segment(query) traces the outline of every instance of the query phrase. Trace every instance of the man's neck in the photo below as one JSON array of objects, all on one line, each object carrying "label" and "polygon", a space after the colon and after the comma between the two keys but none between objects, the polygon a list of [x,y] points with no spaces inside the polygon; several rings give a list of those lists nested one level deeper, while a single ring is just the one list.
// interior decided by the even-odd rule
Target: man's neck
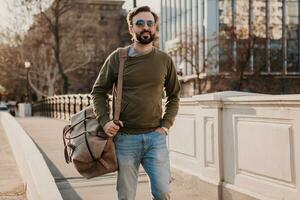
[{"label": "man's neck", "polygon": [[152,42],[148,44],[141,44],[137,42],[134,42],[133,47],[136,51],[140,53],[144,53],[148,52],[152,50],[153,46]]}]

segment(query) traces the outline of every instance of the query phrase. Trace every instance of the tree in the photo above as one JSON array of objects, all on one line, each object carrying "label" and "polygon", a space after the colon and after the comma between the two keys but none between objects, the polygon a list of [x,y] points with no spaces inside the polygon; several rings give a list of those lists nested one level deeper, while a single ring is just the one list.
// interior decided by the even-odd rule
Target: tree
[{"label": "tree", "polygon": [[[36,17],[37,22],[42,22],[36,24],[42,26],[43,32],[48,32],[47,35],[49,40],[44,43],[46,44],[50,44],[52,49],[55,63],[52,63],[54,68],[57,68],[58,72],[61,77],[63,81],[63,85],[62,92],[64,93],[68,93],[68,88],[69,86],[68,81],[68,77],[65,72],[66,68],[63,64],[61,60],[61,49],[63,37],[62,30],[61,20],[62,16],[72,8],[73,4],[71,1],[61,0],[54,0],[50,7],[50,8],[44,10],[43,7],[44,3],[40,0],[23,0],[24,4],[27,4],[27,9],[32,9],[32,5],[35,5],[39,9],[39,13]],[[50,89],[48,94],[54,94],[54,90]],[[44,26],[43,25],[43,23],[47,24]],[[77,65],[76,68],[80,68]],[[37,88],[34,89],[37,91]],[[56,76],[56,74],[52,76]],[[56,78],[52,79],[55,80]]]},{"label": "tree", "polygon": [[[20,62],[21,70],[17,71],[19,78],[24,82],[26,73],[24,67],[24,62],[28,60],[31,64],[29,75],[29,79],[30,85],[35,94],[40,98],[47,96],[69,92],[84,93],[89,91],[101,66],[109,53],[111,53],[115,48],[129,43],[129,38],[124,14],[119,5],[113,4],[107,8],[107,4],[96,4],[91,7],[89,3],[77,3],[73,1],[61,0],[54,1],[28,0],[19,0],[15,8],[19,7],[23,9],[27,12],[25,18],[35,13],[32,24],[26,34],[18,33],[15,38],[6,36],[5,40],[11,45],[14,45],[20,56]],[[5,35],[9,33],[9,29],[1,34]],[[10,56],[5,56],[13,59],[14,55]],[[87,77],[82,82],[82,76]],[[4,66],[9,66],[8,61]],[[114,26],[109,25],[114,22]]]},{"label": "tree", "polygon": [[22,57],[22,53],[20,50],[20,46],[15,46],[7,44],[0,44],[0,77],[1,77],[0,81],[0,85],[4,86],[9,99],[17,99],[21,98],[21,94],[25,94],[25,87],[23,87],[26,80],[25,72],[24,67],[24,63]]},{"label": "tree", "polygon": [[[58,45],[55,41],[55,37],[53,37],[53,32],[49,31],[49,27],[45,21],[46,19],[40,15],[36,15],[34,23],[29,30],[24,40],[23,47],[26,51],[24,55],[32,64],[30,71],[30,84],[32,88],[37,94],[39,97],[44,96],[51,96],[58,93],[65,93],[67,90],[66,85],[69,79],[66,74],[84,67],[91,60],[90,54],[85,54],[86,50],[85,46],[80,49],[76,48],[76,44],[73,39],[78,37],[71,32],[63,38],[60,41]],[[62,79],[63,87],[60,87]],[[61,57],[65,58],[62,60],[59,58]],[[59,51],[59,57],[57,54]]]},{"label": "tree", "polygon": [[[54,93],[68,93],[71,85],[72,91],[79,92],[77,88],[82,88],[78,83],[91,87],[84,82],[91,82],[89,78],[95,79],[94,75],[98,73],[99,68],[95,67],[102,64],[109,53],[117,47],[127,42],[122,37],[127,30],[124,26],[125,18],[121,9],[117,12],[113,12],[109,10],[101,10],[99,20],[99,9],[90,10],[91,8],[88,3],[84,4],[76,4],[76,2],[64,0],[55,0],[49,9],[44,10],[40,7],[41,12],[35,16],[35,23],[28,32],[25,40],[31,49],[30,44],[36,44],[32,48],[40,49],[42,44],[47,50],[47,54],[52,62],[45,62],[52,65],[46,68],[52,72],[50,77],[55,78],[55,82]],[[27,3],[33,3],[36,5],[41,5],[41,0],[26,0]],[[86,81],[79,81],[83,75],[88,76]],[[38,56],[28,55],[28,59],[37,59]],[[31,71],[37,66],[34,60],[31,60],[34,66]],[[112,22],[116,26],[109,26]],[[38,59],[37,63],[42,61]],[[87,19],[86,15],[90,16]],[[40,53],[39,50],[35,52]]]},{"label": "tree", "polygon": [[25,87],[23,87],[26,80],[24,65],[23,52],[21,46],[23,39],[24,27],[19,24],[25,25],[28,21],[28,14],[25,8],[20,5],[18,1],[14,1],[9,4],[8,1],[4,1],[2,5],[6,6],[6,7],[12,15],[7,19],[9,25],[0,24],[0,85],[4,86],[9,99],[13,99],[20,100],[25,93]]}]

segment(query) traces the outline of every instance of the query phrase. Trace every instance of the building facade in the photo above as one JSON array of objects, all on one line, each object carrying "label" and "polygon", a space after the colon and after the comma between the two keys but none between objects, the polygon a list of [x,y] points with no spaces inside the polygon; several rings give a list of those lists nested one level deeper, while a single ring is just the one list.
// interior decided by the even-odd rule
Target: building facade
[{"label": "building facade", "polygon": [[211,75],[230,74],[239,71],[249,75],[258,73],[261,75],[283,77],[298,77],[300,74],[300,64],[299,53],[300,45],[299,32],[300,28],[299,19],[300,4],[298,0],[161,0],[161,47],[173,57],[180,73],[183,77],[196,75],[205,76]]},{"label": "building facade", "polygon": [[[124,46],[130,43],[130,36],[128,31],[126,19],[127,12],[122,7],[125,1],[119,0],[73,0],[74,4],[73,8],[61,19],[63,23],[69,26],[69,31],[66,31],[66,37],[75,38],[70,41],[76,42],[75,50],[78,52],[86,52],[86,57],[90,57],[88,64],[84,67],[71,73],[70,74],[70,90],[74,93],[89,93],[99,72],[100,68],[109,54],[117,48]],[[84,85],[80,80],[83,76],[87,78]],[[75,33],[73,36],[69,35],[70,31]]]},{"label": "building facade", "polygon": [[[68,77],[69,93],[89,93],[99,72],[100,68],[109,54],[117,48],[131,43],[126,21],[126,11],[122,8],[124,1],[116,0],[75,0],[71,1],[63,0],[56,0],[51,7],[36,16],[33,24],[27,33],[24,44],[27,44],[27,48],[32,50],[25,52],[25,56],[31,62],[33,67],[30,70],[30,77],[33,85],[46,95],[60,94],[62,93],[60,76],[55,51],[58,51],[61,66],[64,72]],[[55,37],[56,33],[60,37]],[[51,20],[51,26],[48,25]],[[57,32],[52,31],[57,29]],[[81,78],[84,77],[84,82]]]}]

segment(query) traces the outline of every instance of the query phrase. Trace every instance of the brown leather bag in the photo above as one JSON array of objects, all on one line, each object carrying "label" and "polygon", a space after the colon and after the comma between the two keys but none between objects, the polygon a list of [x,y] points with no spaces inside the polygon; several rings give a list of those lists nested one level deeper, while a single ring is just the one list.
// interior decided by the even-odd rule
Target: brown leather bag
[{"label": "brown leather bag", "polygon": [[[65,126],[63,132],[64,151],[65,159],[67,163],[73,162],[74,166],[81,175],[87,178],[91,178],[103,175],[104,174],[116,171],[118,168],[114,142],[112,137],[108,137],[102,129],[99,130],[99,124],[95,116],[92,106],[90,106],[72,116],[70,125]],[[120,63],[119,68],[117,89],[116,94],[113,99],[114,115],[114,123],[119,124],[119,119],[121,103],[124,65],[127,55],[126,48],[119,48],[119,59]]]}]

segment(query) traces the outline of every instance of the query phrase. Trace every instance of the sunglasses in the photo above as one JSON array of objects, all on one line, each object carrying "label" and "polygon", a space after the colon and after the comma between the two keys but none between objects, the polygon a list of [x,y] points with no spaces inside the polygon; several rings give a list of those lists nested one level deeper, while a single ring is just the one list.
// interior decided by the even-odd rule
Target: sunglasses
[{"label": "sunglasses", "polygon": [[145,20],[147,21],[143,20],[139,19],[141,20],[137,20],[134,24],[138,27],[143,27],[147,24],[148,27],[153,27],[155,24],[156,23],[152,20]]}]

